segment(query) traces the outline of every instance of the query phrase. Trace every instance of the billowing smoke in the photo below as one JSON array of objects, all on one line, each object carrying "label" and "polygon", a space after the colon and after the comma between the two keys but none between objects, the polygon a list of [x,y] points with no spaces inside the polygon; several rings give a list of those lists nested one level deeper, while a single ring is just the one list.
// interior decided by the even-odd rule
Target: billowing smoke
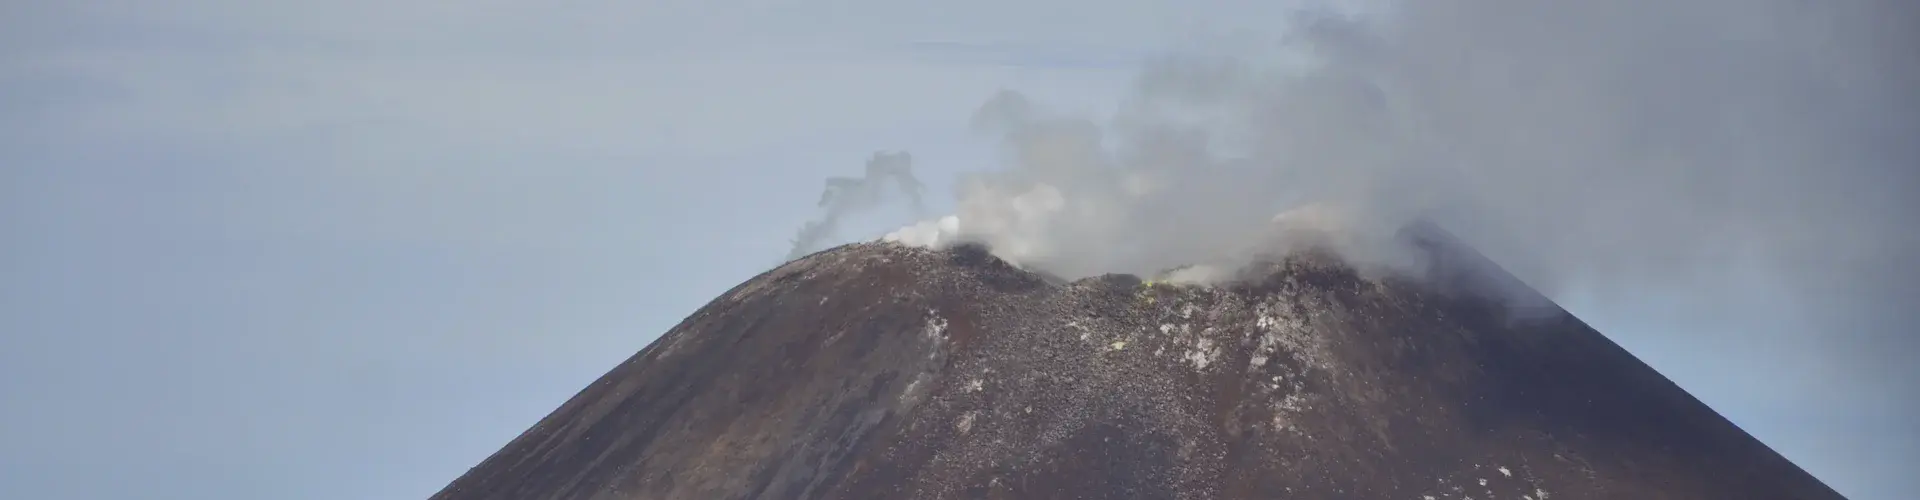
[{"label": "billowing smoke", "polygon": [[[974,117],[977,128],[1002,137],[1009,168],[965,175],[957,185],[955,216],[906,228],[887,237],[904,242],[926,244],[967,241],[984,243],[1004,260],[1072,278],[1108,272],[1150,274],[1185,265],[1232,266],[1281,242],[1278,238],[1330,232],[1377,241],[1411,215],[1407,205],[1390,205],[1367,190],[1381,187],[1352,178],[1314,177],[1312,163],[1295,164],[1277,151],[1262,151],[1234,143],[1240,133],[1236,105],[1207,105],[1152,87],[1165,83],[1148,80],[1125,113],[1104,127],[1085,118],[1051,115],[1018,93],[1004,92],[987,102]],[[1306,143],[1316,148],[1351,147],[1356,154],[1340,153],[1348,171],[1389,169],[1359,147],[1323,141]],[[1272,96],[1276,99],[1323,100],[1336,97],[1305,86]],[[1169,61],[1149,71],[1147,79],[1178,76],[1185,61]],[[1310,81],[1307,74],[1273,80],[1274,85],[1291,86]],[[1355,255],[1374,247],[1349,243],[1340,249]]]},{"label": "billowing smoke", "polygon": [[1005,163],[958,180],[954,218],[903,229],[894,240],[982,240],[1006,259],[1069,277],[1105,272],[1145,273],[1219,257],[1249,245],[1278,212],[1314,201],[1341,206],[1365,230],[1394,227],[1416,215],[1434,219],[1550,295],[1568,286],[1727,279],[1728,270],[1762,268],[1815,285],[1869,269],[1900,269],[1919,244],[1911,225],[1920,139],[1913,9],[1897,2],[1841,1],[1808,8],[1783,0],[1678,3],[1652,0],[1562,3],[1458,0],[1396,3],[1373,12],[1340,14],[1308,10],[1276,24],[1285,34],[1279,48],[1261,57],[1171,56],[1149,64],[1115,117],[1060,116],[1012,91],[992,97],[973,118],[979,129],[1003,138]]},{"label": "billowing smoke", "polygon": [[[1853,371],[1908,407],[1920,373],[1911,361],[1920,311],[1920,189],[1920,4],[1899,0],[1622,0],[1587,2],[1426,0],[1398,2],[1361,14],[1307,10],[1274,24],[1284,35],[1271,51],[1251,56],[1178,54],[1150,63],[1113,117],[1065,116],[1011,91],[992,97],[973,118],[981,130],[1002,138],[1004,163],[958,180],[954,213],[887,236],[907,242],[982,241],[1006,259],[1069,278],[1104,272],[1146,273],[1230,255],[1257,242],[1276,213],[1312,202],[1341,207],[1358,231],[1389,228],[1416,216],[1432,219],[1552,298],[1578,296],[1589,303],[1630,302],[1659,293],[1738,317],[1741,304],[1785,309],[1769,315],[1794,324],[1754,326],[1821,335],[1792,345],[1840,351]],[[1724,342],[1787,342],[1786,336]]]},{"label": "billowing smoke", "polygon": [[873,155],[866,164],[864,175],[858,178],[844,177],[829,178],[817,204],[823,211],[820,217],[805,224],[792,241],[792,248],[787,258],[791,260],[819,250],[835,235],[844,217],[881,206],[886,199],[886,189],[890,182],[905,196],[917,215],[925,215],[923,196],[925,186],[913,175],[911,154],[903,152],[888,153],[880,152]]}]

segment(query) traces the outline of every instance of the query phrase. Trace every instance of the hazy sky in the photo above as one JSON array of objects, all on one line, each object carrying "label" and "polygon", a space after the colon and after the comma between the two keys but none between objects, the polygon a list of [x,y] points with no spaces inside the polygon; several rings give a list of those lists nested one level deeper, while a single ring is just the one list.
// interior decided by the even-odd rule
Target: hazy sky
[{"label": "hazy sky", "polygon": [[[719,292],[777,263],[818,199],[823,178],[857,174],[875,150],[909,150],[937,205],[950,208],[954,175],[991,167],[997,151],[969,127],[975,109],[1001,89],[1014,89],[1057,110],[1108,113],[1123,102],[1147,58],[1171,49],[1214,54],[1258,45],[1286,8],[1275,2],[959,2],[937,7],[885,1],[624,2],[222,1],[89,1],[0,3],[0,498],[405,499],[427,497]],[[1912,283],[1835,278],[1809,306],[1796,278],[1729,259],[1706,282],[1638,288],[1630,297],[1566,286],[1555,298],[1758,437],[1855,500],[1904,500],[1920,489],[1920,412],[1915,411],[1910,323]],[[1877,176],[1831,164],[1843,187],[1880,186],[1857,197],[1882,219],[1912,206],[1904,175]],[[1915,27],[1860,2],[1835,2],[1855,9],[1827,28],[1909,42]],[[1863,107],[1893,117],[1915,101],[1870,101],[1914,81],[1906,66],[1848,81]],[[1846,161],[1894,163],[1917,158],[1908,138],[1886,137]],[[855,222],[846,237],[868,236],[912,221],[884,213]],[[1848,255],[1910,257],[1909,248],[1872,247]],[[1630,274],[1660,267],[1625,259],[1605,269]],[[1874,67],[1831,53],[1832,71]],[[1693,12],[1760,4],[1716,0]],[[1857,323],[1828,319],[1858,304]]]}]

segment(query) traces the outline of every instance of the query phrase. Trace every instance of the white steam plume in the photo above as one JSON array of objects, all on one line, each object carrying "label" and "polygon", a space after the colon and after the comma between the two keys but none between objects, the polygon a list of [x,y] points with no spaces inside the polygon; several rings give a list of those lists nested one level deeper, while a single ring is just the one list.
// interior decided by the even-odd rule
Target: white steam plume
[{"label": "white steam plume", "polygon": [[1385,228],[1417,213],[1429,217],[1548,295],[1626,300],[1651,290],[1698,296],[1725,294],[1739,282],[1767,282],[1802,321],[1793,329],[1822,329],[1820,344],[1852,353],[1851,370],[1911,402],[1920,373],[1912,362],[1920,298],[1920,88],[1920,4],[1899,0],[1616,0],[1610,1],[1424,0],[1392,2],[1373,12],[1352,15],[1309,11],[1281,23],[1285,36],[1272,57],[1171,56],[1149,65],[1112,120],[1055,115],[1013,92],[994,96],[975,117],[980,128],[1004,138],[1005,165],[960,179],[954,217],[903,230],[891,238],[926,242],[982,241],[1010,260],[1069,278],[1105,272],[1149,273],[1245,249],[1275,213],[1307,202],[1329,201]]},{"label": "white steam plume", "polygon": [[1210,258],[1245,244],[1276,213],[1302,203],[1328,200],[1390,228],[1415,213],[1432,217],[1549,294],[1573,282],[1714,279],[1700,263],[1739,259],[1792,274],[1812,272],[1810,265],[1890,265],[1917,246],[1910,222],[1920,129],[1916,124],[1914,9],[1896,2],[1831,2],[1812,10],[1784,0],[1721,2],[1616,1],[1573,4],[1476,0],[1395,3],[1377,12],[1353,16],[1307,11],[1286,22],[1283,47],[1268,59],[1175,55],[1149,65],[1118,115],[1108,121],[1053,115],[1013,91],[992,97],[974,118],[980,129],[1001,135],[1007,156],[1004,168],[967,175],[958,185],[955,237],[988,243],[1003,257],[1065,276],[1112,272],[1146,273]]}]

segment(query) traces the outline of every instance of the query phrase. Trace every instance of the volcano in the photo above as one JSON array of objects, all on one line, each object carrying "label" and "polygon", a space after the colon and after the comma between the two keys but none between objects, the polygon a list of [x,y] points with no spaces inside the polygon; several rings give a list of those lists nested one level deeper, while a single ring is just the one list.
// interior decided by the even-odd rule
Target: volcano
[{"label": "volcano", "polygon": [[1329,252],[1301,251],[1266,259],[1220,286],[1168,285],[1122,274],[1068,282],[1013,267],[977,245],[935,250],[881,242],[851,244],[806,256],[748,280],[710,302],[432,497],[436,499],[1406,499],[1841,499],[1837,494],[1600,334],[1437,228],[1423,223],[1399,233],[1426,261],[1418,273],[1362,273]]}]

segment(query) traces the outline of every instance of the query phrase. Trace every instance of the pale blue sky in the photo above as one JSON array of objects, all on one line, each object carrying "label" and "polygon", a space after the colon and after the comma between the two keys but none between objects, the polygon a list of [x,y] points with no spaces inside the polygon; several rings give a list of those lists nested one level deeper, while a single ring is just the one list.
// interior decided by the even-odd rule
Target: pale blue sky
[{"label": "pale blue sky", "polygon": [[[776,263],[829,175],[852,175],[873,150],[908,150],[937,194],[954,174],[988,165],[994,151],[967,131],[971,111],[996,90],[1012,87],[1057,107],[1103,112],[1117,102],[1146,55],[1259,33],[1280,7],[1266,2],[1082,2],[1046,8],[1011,1],[959,2],[936,8],[896,2],[434,2],[407,0],[305,1],[83,1],[0,4],[0,498],[403,499],[428,496],[720,291]],[[1634,301],[1559,296],[1568,306],[1771,445],[1856,499],[1900,499],[1920,486],[1910,394],[1835,388],[1855,380],[1844,355],[1816,348],[1807,322],[1756,275],[1753,283],[1723,283],[1710,294],[1650,291]],[[908,220],[877,215],[857,227],[870,233]]]}]

